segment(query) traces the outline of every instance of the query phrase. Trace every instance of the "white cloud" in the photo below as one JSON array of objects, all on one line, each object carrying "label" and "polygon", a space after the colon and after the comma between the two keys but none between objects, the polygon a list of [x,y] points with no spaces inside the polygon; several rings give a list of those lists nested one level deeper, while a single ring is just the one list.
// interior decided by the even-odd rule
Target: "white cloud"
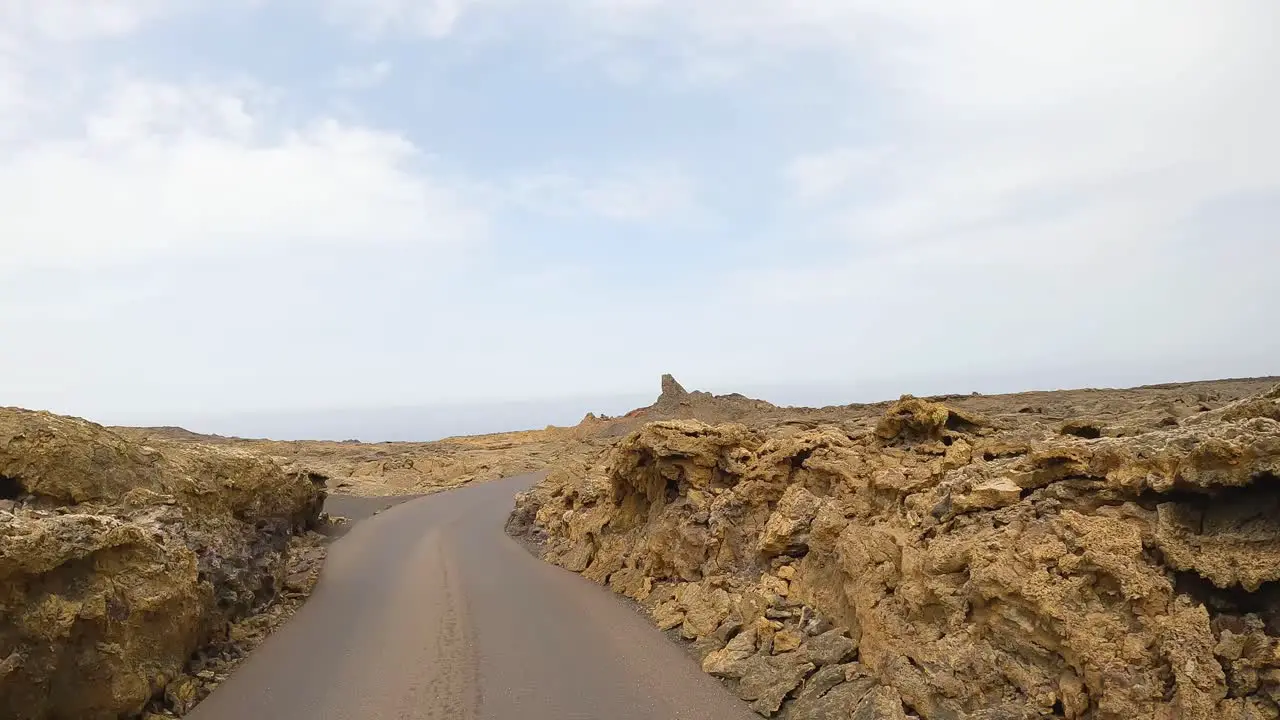
[{"label": "white cloud", "polygon": [[[1275,355],[1280,288],[1267,274],[1280,260],[1273,231],[1280,188],[1280,100],[1274,86],[1276,3],[1253,1],[788,0],[325,0],[315,11],[361,35],[366,58],[395,57],[397,65],[348,66],[319,87],[377,87],[343,118],[307,109],[343,99],[306,96],[316,87],[278,88],[225,81],[208,67],[205,82],[186,82],[178,70],[97,66],[93,47],[123,48],[134,33],[185,4],[122,0],[76,15],[74,0],[0,0],[0,265],[0,287],[0,335],[26,350],[4,356],[2,393],[13,401],[115,407],[207,404],[210,408],[368,403],[616,389],[669,369],[733,385],[987,375],[1045,378],[1064,366],[1121,367],[1148,381],[1204,358],[1196,373],[1232,373]],[[665,232],[663,253],[575,254],[588,219],[635,225],[702,217],[713,207],[726,233]],[[533,231],[495,239],[494,263],[440,267],[440,258],[485,236],[485,217],[514,209],[539,215]],[[544,104],[528,121],[517,113],[487,115],[481,139],[457,128],[476,117],[420,122],[492,106],[471,95],[512,84]],[[629,97],[683,104],[656,108],[660,122],[603,112],[599,127],[582,110],[617,97],[601,77],[628,85]],[[725,109],[752,113],[701,148],[671,130],[703,127]],[[473,168],[464,186],[433,168],[425,127],[444,127],[444,160]],[[403,44],[412,35],[466,44],[420,72],[413,54],[444,50]],[[496,59],[528,69],[469,86]],[[636,327],[663,327],[663,343],[635,343]],[[120,327],[146,327],[152,332],[144,354]],[[667,261],[675,242],[699,243],[677,267]],[[638,165],[608,169],[598,159],[630,153]],[[403,122],[402,129],[368,126],[364,114]],[[584,127],[577,156],[559,143]],[[513,179],[503,166],[538,169]]]},{"label": "white cloud", "polygon": [[336,87],[347,89],[367,89],[377,87],[386,81],[392,72],[392,64],[388,61],[382,60],[370,64],[355,66],[350,66],[339,68],[334,79]]},{"label": "white cloud", "polygon": [[452,190],[417,172],[418,148],[401,136],[320,117],[295,127],[278,127],[266,108],[243,96],[212,87],[167,85],[130,81],[111,91],[106,105],[87,116],[83,136],[40,140],[11,148],[8,161],[0,167],[0,193],[9,209],[0,215],[1,267],[123,259],[148,252],[222,252],[269,243],[313,242],[374,244],[392,242],[455,246],[480,237],[484,224]]},{"label": "white cloud", "polygon": [[809,202],[828,200],[842,190],[848,190],[850,184],[856,180],[865,180],[885,171],[890,166],[892,150],[887,148],[840,147],[828,151],[802,155],[791,160],[784,170],[784,174],[798,200]]},{"label": "white cloud", "polygon": [[[272,244],[314,243],[353,244],[403,243],[454,249],[483,238],[486,221],[451,184],[429,176],[422,151],[402,134],[308,113],[282,102],[274,90],[243,81],[233,83],[163,82],[95,63],[95,39],[126,36],[182,4],[127,0],[95,2],[0,0],[0,155],[0,271],[35,265],[69,265],[128,260],[155,253],[220,254]],[[371,71],[384,74],[390,68],[378,65]],[[49,83],[51,67],[60,81]]]},{"label": "white cloud", "polygon": [[35,0],[0,0],[0,36],[7,37],[7,44],[12,45],[20,40],[43,39],[59,41],[74,41],[106,36],[126,35],[150,20],[188,5],[187,0]]},{"label": "white cloud", "polygon": [[[629,82],[643,77],[636,56],[658,62],[637,39],[679,49],[680,70],[695,72],[691,57],[738,62],[737,83],[764,65],[799,73],[822,73],[824,61],[842,72],[824,75],[832,113],[852,130],[833,143],[817,144],[778,168],[790,194],[781,228],[818,228],[823,252],[794,252],[792,232],[773,236],[776,265],[741,269],[718,284],[723,316],[751,316],[755,325],[785,324],[823,350],[802,358],[814,377],[882,377],[896,373],[938,373],[957,362],[1001,371],[1075,363],[1167,370],[1176,359],[1216,357],[1223,368],[1276,343],[1246,328],[1275,321],[1280,292],[1263,269],[1280,262],[1280,243],[1260,232],[1240,232],[1223,200],[1280,197],[1280,96],[1273,77],[1280,55],[1272,34],[1280,19],[1280,6],[1266,0],[1083,2],[841,0],[755,1],[601,0],[578,7],[584,21],[614,39],[601,53],[617,52],[630,63]],[[757,376],[785,376],[796,357],[764,349],[749,354]],[[759,103],[785,89],[763,85],[752,88]],[[1274,222],[1255,213],[1245,225]]]},{"label": "white cloud", "polygon": [[359,33],[368,36],[376,36],[386,32],[408,33],[419,34],[434,38],[446,37],[452,33],[465,12],[476,0],[328,0],[328,17],[331,22],[353,28]]},{"label": "white cloud", "polygon": [[[1076,231],[1073,246],[1154,247],[1175,237],[1174,228],[1204,203],[1239,193],[1280,191],[1280,137],[1266,129],[1280,125],[1280,97],[1268,77],[1280,58],[1268,31],[1280,13],[1268,2],[1071,2],[1025,3],[977,1],[946,3],[849,3],[841,37],[854,38],[878,25],[887,31],[880,37],[829,47],[875,72],[847,108],[851,118],[872,100],[888,118],[887,141],[819,150],[796,159],[782,171],[798,200],[829,202],[833,228],[861,247],[910,249],[919,244],[951,245],[971,257],[1019,248],[1029,262],[1036,262],[1035,248],[1052,255]],[[819,15],[817,2],[795,8],[798,28]]]},{"label": "white cloud", "polygon": [[555,217],[594,217],[618,221],[656,221],[687,216],[696,210],[697,189],[692,178],[680,169],[667,165],[648,165],[605,174],[547,172],[525,176],[515,181],[504,191],[505,201],[533,212]]}]

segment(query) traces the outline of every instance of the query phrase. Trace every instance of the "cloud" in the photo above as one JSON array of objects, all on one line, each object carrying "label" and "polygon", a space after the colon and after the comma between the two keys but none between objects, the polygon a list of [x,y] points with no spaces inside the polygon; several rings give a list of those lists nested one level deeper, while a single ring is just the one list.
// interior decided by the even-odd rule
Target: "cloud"
[{"label": "cloud", "polygon": [[[888,2],[852,0],[683,4],[663,0],[601,1],[582,10],[614,41],[601,52],[633,57],[648,41],[677,44],[681,53],[641,55],[651,61],[708,57],[740,67],[732,82],[777,73],[822,86],[830,119],[814,137],[778,137],[778,144],[801,148],[777,166],[782,189],[771,262],[736,268],[719,279],[713,316],[751,316],[758,327],[775,323],[824,351],[793,357],[776,348],[741,349],[736,370],[744,377],[784,376],[801,361],[813,378],[940,374],[959,361],[979,372],[1071,365],[1174,373],[1173,368],[1246,365],[1256,370],[1276,341],[1248,330],[1280,307],[1280,291],[1261,268],[1280,262],[1280,243],[1262,233],[1238,230],[1274,222],[1275,214],[1254,210],[1241,216],[1235,201],[1256,197],[1259,205],[1280,207],[1280,135],[1280,97],[1270,76],[1280,57],[1269,31],[1280,19],[1280,8],[1262,0],[1230,2]],[[784,88],[763,83],[740,91],[787,102]],[[707,356],[703,371],[714,376],[717,359]],[[800,235],[822,241],[801,247]]]},{"label": "cloud", "polygon": [[337,72],[333,83],[338,87],[344,89],[367,89],[377,87],[386,81],[392,72],[392,63],[384,60],[365,65],[341,67]]},{"label": "cloud", "polygon": [[467,10],[476,0],[328,0],[327,15],[330,22],[351,28],[368,38],[390,32],[418,34],[433,38],[438,38],[450,35]]},{"label": "cloud", "polygon": [[[1096,259],[1105,253],[1153,252],[1182,241],[1181,227],[1205,205],[1239,194],[1280,192],[1280,138],[1266,129],[1280,124],[1280,94],[1268,90],[1268,70],[1280,57],[1263,28],[1279,13],[1266,2],[1194,3],[910,3],[850,3],[845,25],[844,38],[881,26],[886,33],[864,43],[830,48],[876,73],[859,79],[859,101],[844,110],[852,121],[871,100],[885,120],[872,136],[800,154],[780,170],[795,200],[806,214],[825,202],[829,231],[849,239],[852,262],[864,262],[866,252],[899,253],[939,261],[1022,259],[1024,267],[1053,258]],[[801,27],[819,3],[802,4],[791,27]]]},{"label": "cloud", "polygon": [[3,0],[0,4],[0,32],[6,39],[4,44],[13,45],[24,40],[41,39],[66,42],[129,34],[148,21],[190,5],[187,0],[97,0],[88,4],[77,0]]},{"label": "cloud", "polygon": [[889,167],[890,148],[839,147],[827,151],[798,155],[788,162],[783,172],[796,199],[806,202],[829,200],[842,191],[847,191],[852,183],[858,180],[869,182]]},{"label": "cloud", "polygon": [[591,217],[623,222],[656,221],[688,216],[697,210],[697,189],[692,177],[673,165],[653,165],[633,167],[606,173],[566,173],[550,171],[519,177],[501,191],[507,203],[534,213],[560,218]]},{"label": "cloud", "polygon": [[269,243],[418,243],[450,247],[480,238],[485,223],[449,188],[417,172],[420,151],[403,136],[317,117],[297,126],[279,126],[268,109],[241,95],[214,87],[166,85],[133,80],[112,88],[103,106],[87,115],[84,133],[78,137],[41,139],[10,150],[9,160],[0,169],[0,193],[12,210],[0,216],[0,242],[5,252],[0,269],[31,263],[72,263],[123,258],[153,252],[222,252]]},{"label": "cloud", "polygon": [[[96,40],[138,32],[170,5],[148,2],[101,2],[77,15],[81,3],[4,1],[0,6],[0,86],[0,193],[6,208],[0,215],[0,273],[25,267],[130,261],[154,254],[223,254],[255,250],[267,245],[353,245],[408,244],[438,248],[442,258],[484,238],[487,218],[448,180],[433,176],[422,148],[403,134],[329,116],[294,104],[275,89],[252,81],[160,81],[123,67],[96,65]],[[47,83],[46,67],[64,67],[75,82]]]},{"label": "cloud", "polygon": [[3,356],[7,402],[75,407],[296,407],[641,390],[661,371],[719,390],[800,382],[830,386],[912,377],[935,383],[891,389],[921,392],[1105,381],[1273,371],[1280,290],[1268,273],[1280,260],[1272,230],[1280,219],[1280,95],[1272,87],[1278,5],[1264,0],[1017,3],[1013,0],[539,0],[330,0],[317,4],[244,0],[264,13],[207,26],[270,33],[265,21],[299,20],[289,52],[188,52],[171,64],[182,12],[232,12],[204,2],[103,2],[78,15],[73,0],[0,1],[0,308],[0,334],[24,351]]}]

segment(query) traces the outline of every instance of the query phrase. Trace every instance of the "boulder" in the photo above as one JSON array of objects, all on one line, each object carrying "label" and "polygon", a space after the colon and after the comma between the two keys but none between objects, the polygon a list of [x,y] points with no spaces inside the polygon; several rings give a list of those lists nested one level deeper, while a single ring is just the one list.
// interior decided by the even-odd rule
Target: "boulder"
[{"label": "boulder", "polygon": [[704,658],[701,666],[704,672],[722,678],[740,678],[744,670],[744,663],[756,654],[757,648],[757,634],[754,628],[749,628],[732,637],[723,648],[713,652]]},{"label": "boulder", "polygon": [[787,488],[773,513],[770,516],[757,543],[757,550],[768,557],[784,554],[793,555],[807,553],[810,527],[820,505],[819,499],[801,485],[792,485]]},{"label": "boulder", "polygon": [[684,610],[683,631],[685,637],[690,639],[712,635],[730,614],[730,598],[728,593],[720,588],[705,588],[699,583],[687,583],[681,586],[676,601]]},{"label": "boulder", "polygon": [[862,699],[849,717],[849,720],[906,720],[906,715],[903,708],[901,698],[896,690],[890,687],[880,686],[872,690]]},{"label": "boulder", "polygon": [[741,676],[737,689],[739,697],[750,702],[753,710],[767,717],[771,716],[779,710],[784,699],[804,681],[816,668],[797,653],[792,652],[775,655],[758,654],[748,659],[741,664]]},{"label": "boulder", "polygon": [[856,642],[849,637],[841,627],[808,639],[805,648],[809,660],[819,666],[837,665],[852,659],[857,652],[858,647]]},{"label": "boulder", "polygon": [[952,506],[954,511],[960,513],[970,512],[976,510],[993,510],[1015,504],[1020,501],[1023,489],[1018,485],[1008,478],[990,478],[982,481],[963,494],[957,496],[952,499]]},{"label": "boulder", "polygon": [[831,665],[817,670],[807,681],[783,715],[786,720],[847,720],[857,711],[863,700],[877,685],[876,680],[862,671],[856,663],[847,666]]}]

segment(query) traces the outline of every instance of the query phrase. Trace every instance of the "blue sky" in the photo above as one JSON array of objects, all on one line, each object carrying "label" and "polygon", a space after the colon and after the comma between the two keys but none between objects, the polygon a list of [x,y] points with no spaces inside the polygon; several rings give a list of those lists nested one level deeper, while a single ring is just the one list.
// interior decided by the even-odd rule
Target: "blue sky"
[{"label": "blue sky", "polygon": [[674,372],[690,387],[839,402],[906,392],[1098,385],[1279,372],[1280,250],[1280,103],[1277,5],[1266,0],[1081,1],[677,0],[0,0],[0,402],[121,421],[507,401],[633,397],[650,393],[660,372]]}]

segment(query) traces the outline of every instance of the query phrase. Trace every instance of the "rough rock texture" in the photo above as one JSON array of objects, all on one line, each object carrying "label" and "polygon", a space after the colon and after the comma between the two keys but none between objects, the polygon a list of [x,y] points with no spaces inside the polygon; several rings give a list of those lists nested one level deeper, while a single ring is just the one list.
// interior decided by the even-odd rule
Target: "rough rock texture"
[{"label": "rough rock texture", "polygon": [[642,602],[661,626],[693,642],[706,671],[722,678],[761,715],[791,718],[1157,719],[1280,718],[1280,387],[1242,399],[1187,385],[1129,391],[1074,391],[1074,406],[1053,393],[901,400],[871,413],[809,415],[798,421],[710,424],[687,420],[648,422],[596,461],[569,462],[519,498],[507,529],[539,542],[545,558]]},{"label": "rough rock texture", "polygon": [[224,632],[217,633],[188,660],[183,673],[167,684],[164,693],[153,698],[141,720],[182,716],[196,706],[222,683],[242,660],[297,611],[315,587],[326,554],[328,538],[316,532],[309,531],[290,538],[282,588],[275,600],[251,614],[229,623]]},{"label": "rough rock texture", "polygon": [[290,550],[315,542],[305,533],[316,524],[325,493],[308,476],[283,472],[275,463],[239,449],[171,446],[162,452],[83,420],[15,409],[0,409],[0,634],[0,717],[94,720],[137,716],[152,702],[181,711],[199,699],[200,687],[183,671],[200,663],[197,651],[236,632],[234,623],[267,609],[282,596],[302,590],[307,578],[297,575],[320,554],[312,551],[296,553],[290,566]]},{"label": "rough rock texture", "polygon": [[445,439],[433,442],[394,442],[376,443],[317,441],[274,441],[200,435],[176,428],[112,428],[127,437],[159,448],[201,446],[239,449],[272,459],[288,471],[310,475],[335,494],[366,496],[389,496],[427,494],[468,484],[539,471],[565,458],[598,454],[608,444],[600,439],[608,435],[609,421],[591,416],[576,428],[557,428]]},{"label": "rough rock texture", "polygon": [[[276,441],[204,435],[173,427],[112,428],[127,438],[158,448],[204,445],[240,449],[271,458],[291,472],[308,473],[335,495],[396,496],[432,493],[468,484],[539,471],[558,465],[593,461],[614,442],[656,420],[698,420],[711,424],[739,423],[758,430],[782,426],[798,429],[830,425],[850,433],[873,428],[892,404],[887,402],[811,408],[781,407],[737,394],[719,395],[687,390],[673,377],[665,374],[661,381],[662,393],[653,404],[616,417],[587,413],[579,425],[466,437],[454,437],[432,442]],[[1038,422],[1055,431],[1083,437],[1127,436],[1166,426],[1271,388],[1267,378],[1171,384],[1123,390],[1093,389],[996,395],[952,395],[920,399],[929,402],[945,402],[955,416],[941,422],[954,424],[971,415],[982,415],[1002,426]]]},{"label": "rough rock texture", "polygon": [[666,401],[678,402],[688,396],[688,393],[682,385],[670,374],[664,374],[661,379],[661,394],[658,402]]}]

